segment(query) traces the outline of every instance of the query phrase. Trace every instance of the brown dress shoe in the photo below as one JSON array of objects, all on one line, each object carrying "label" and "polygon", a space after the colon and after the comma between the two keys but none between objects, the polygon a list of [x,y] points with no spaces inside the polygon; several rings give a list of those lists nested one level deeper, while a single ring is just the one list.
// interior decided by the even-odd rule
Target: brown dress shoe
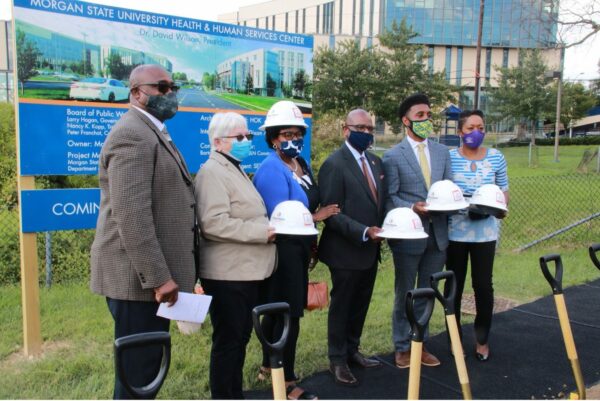
[{"label": "brown dress shoe", "polygon": [[410,366],[410,351],[400,352],[396,351],[395,354],[395,363],[397,367],[402,369],[407,368]]},{"label": "brown dress shoe", "polygon": [[422,352],[421,361],[422,365],[431,367],[435,366],[439,366],[441,363],[437,357],[430,353],[424,348],[423,348]]},{"label": "brown dress shoe", "polygon": [[336,383],[347,386],[358,386],[358,381],[352,373],[349,368],[347,364],[338,364],[330,363],[330,371],[334,376]]},{"label": "brown dress shoe", "polygon": [[372,368],[376,367],[381,366],[381,362],[374,358],[370,358],[365,356],[358,351],[348,358],[348,363],[350,364],[359,366],[363,368]]}]

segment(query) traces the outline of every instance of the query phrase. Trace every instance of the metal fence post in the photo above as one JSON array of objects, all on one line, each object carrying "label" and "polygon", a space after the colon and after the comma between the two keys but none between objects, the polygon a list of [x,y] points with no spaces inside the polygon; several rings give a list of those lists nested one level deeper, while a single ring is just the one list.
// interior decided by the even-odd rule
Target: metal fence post
[{"label": "metal fence post", "polygon": [[48,230],[45,234],[45,248],[46,270],[46,281],[45,283],[47,288],[50,288],[52,283],[52,257],[51,234]]}]

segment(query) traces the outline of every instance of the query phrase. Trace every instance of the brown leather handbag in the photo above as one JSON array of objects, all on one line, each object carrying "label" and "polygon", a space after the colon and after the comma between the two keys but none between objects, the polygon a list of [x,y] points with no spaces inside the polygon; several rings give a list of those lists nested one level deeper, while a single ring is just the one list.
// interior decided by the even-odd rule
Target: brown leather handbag
[{"label": "brown leather handbag", "polygon": [[323,309],[328,307],[329,302],[329,298],[328,287],[326,282],[322,281],[323,282],[308,282],[308,292],[306,310],[311,311],[317,309]]}]

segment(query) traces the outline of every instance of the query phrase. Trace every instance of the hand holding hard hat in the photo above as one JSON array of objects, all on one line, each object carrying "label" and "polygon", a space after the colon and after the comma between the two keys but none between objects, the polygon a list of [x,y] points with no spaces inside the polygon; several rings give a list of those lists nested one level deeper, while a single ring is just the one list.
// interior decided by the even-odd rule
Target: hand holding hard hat
[{"label": "hand holding hard hat", "polygon": [[443,180],[433,183],[428,191],[427,202],[427,210],[430,212],[446,214],[451,214],[456,213],[460,210],[468,208],[470,204],[465,200],[462,192],[460,188],[450,180]]},{"label": "hand holding hard hat", "polygon": [[427,238],[428,234],[424,230],[420,217],[409,208],[396,208],[387,213],[384,221],[381,232],[377,233],[378,236],[391,239],[418,239]]},{"label": "hand holding hard hat", "polygon": [[279,203],[275,208],[271,215],[270,224],[275,230],[275,234],[304,235],[317,235],[319,231],[315,228],[311,212],[306,208],[302,202],[290,200]]},{"label": "hand holding hard hat", "polygon": [[493,184],[485,184],[478,188],[474,193],[470,201],[469,212],[470,212],[482,215],[492,215],[498,218],[503,218],[508,210],[507,208],[505,195],[499,187]]}]

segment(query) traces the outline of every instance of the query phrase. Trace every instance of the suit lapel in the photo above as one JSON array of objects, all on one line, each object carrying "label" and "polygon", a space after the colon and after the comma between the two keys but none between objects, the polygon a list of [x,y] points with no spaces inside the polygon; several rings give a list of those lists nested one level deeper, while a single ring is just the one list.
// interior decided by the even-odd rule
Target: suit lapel
[{"label": "suit lapel", "polygon": [[431,167],[432,183],[443,179],[443,172],[445,165],[441,162],[440,152],[438,151],[439,147],[434,147],[430,145],[429,148],[430,153]]},{"label": "suit lapel", "polygon": [[342,144],[342,153],[348,167],[352,174],[356,179],[365,192],[368,198],[375,204],[376,204],[375,200],[374,200],[367,182],[363,172],[351,151],[348,148],[346,144]]},{"label": "suit lapel", "polygon": [[416,176],[416,177],[420,177],[420,180],[426,191],[427,191],[425,180],[419,163],[409,142],[405,139],[401,144],[400,148],[402,153],[406,160],[408,165],[412,168]]},{"label": "suit lapel", "polygon": [[179,167],[184,178],[186,182],[191,182],[192,180],[191,176],[188,170],[182,155],[177,151],[175,147],[170,144],[163,133],[159,131],[155,124],[151,121],[139,111],[133,108],[131,108],[154,133],[157,137],[159,141],[166,149],[174,159]]}]

